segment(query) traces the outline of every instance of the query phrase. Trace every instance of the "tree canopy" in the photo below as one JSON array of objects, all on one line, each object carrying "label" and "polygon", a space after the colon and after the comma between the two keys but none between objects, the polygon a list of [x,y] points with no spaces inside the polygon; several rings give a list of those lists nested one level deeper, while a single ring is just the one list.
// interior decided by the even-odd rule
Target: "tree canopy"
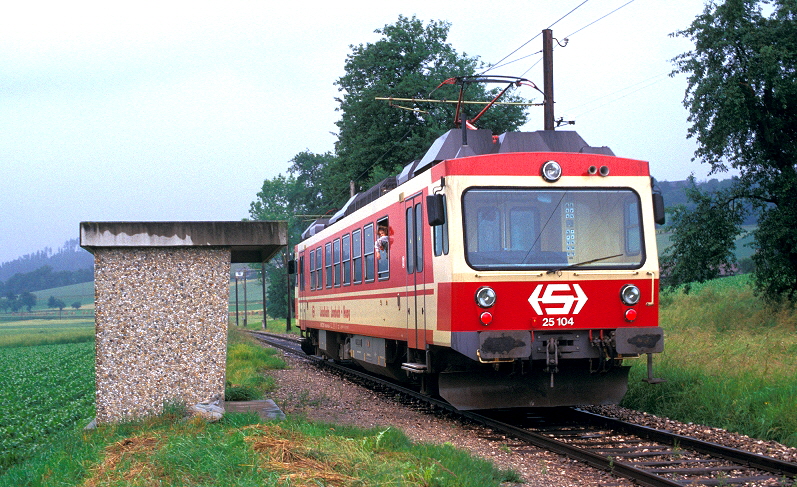
[{"label": "tree canopy", "polygon": [[722,197],[749,200],[759,215],[759,227],[754,233],[756,252],[753,257],[756,267],[754,274],[757,290],[766,297],[794,299],[797,295],[797,229],[794,225],[797,209],[797,68],[797,3],[793,0],[728,0],[722,3],[710,2],[689,27],[674,34],[693,40],[694,49],[675,58],[676,73],[689,74],[684,104],[689,110],[689,136],[698,140],[696,158],[711,165],[712,173],[734,168],[741,174],[731,194]]},{"label": "tree canopy", "polygon": [[[296,244],[300,235],[307,225],[309,220],[313,220],[315,216],[325,213],[329,207],[321,190],[322,184],[320,180],[327,166],[334,157],[331,153],[319,154],[303,151],[291,159],[287,177],[281,174],[271,179],[266,179],[255,201],[250,204],[250,217],[255,220],[285,220],[288,224],[288,244],[289,248]],[[276,284],[268,286],[268,313],[275,317],[285,317],[287,309],[287,291],[284,284],[288,274],[281,259],[277,257],[266,265],[267,282]]]},{"label": "tree canopy", "polygon": [[693,177],[689,179],[690,186],[685,190],[688,200],[696,205],[693,210],[688,210],[685,205],[677,205],[672,208],[670,215],[671,225],[676,229],[672,234],[671,241],[672,245],[663,253],[661,264],[663,282],[669,287],[684,285],[688,294],[691,282],[702,282],[732,273],[737,264],[733,250],[736,239],[742,231],[740,227],[745,211],[742,205],[732,199],[720,197],[720,193],[709,194],[701,191],[697,188]]},{"label": "tree canopy", "polygon": [[[453,77],[474,75],[483,65],[478,58],[459,53],[446,41],[451,23],[431,20],[427,25],[415,17],[399,16],[396,23],[376,30],[382,37],[374,43],[353,45],[345,63],[345,74],[335,82],[342,96],[338,100],[341,117],[337,124],[339,131],[336,147],[337,158],[329,168],[328,181],[344,202],[348,195],[349,180],[353,180],[366,187],[389,175],[398,173],[403,165],[421,157],[437,137],[452,127],[455,109],[453,105],[418,103],[419,111],[403,109],[376,97],[427,98],[443,80]],[[527,120],[522,107],[513,106],[490,110],[480,122],[480,126],[498,133],[516,129]],[[472,100],[490,100],[498,90],[488,91],[484,86],[473,85],[466,96]],[[459,88],[447,85],[434,92],[434,98],[455,100]],[[507,100],[521,100],[510,96]]]}]

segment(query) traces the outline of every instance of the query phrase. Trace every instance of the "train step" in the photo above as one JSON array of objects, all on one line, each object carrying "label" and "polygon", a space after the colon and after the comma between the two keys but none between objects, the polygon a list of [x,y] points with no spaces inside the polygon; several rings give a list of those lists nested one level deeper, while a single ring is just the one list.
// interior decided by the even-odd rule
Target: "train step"
[{"label": "train step", "polygon": [[413,363],[407,362],[409,363],[402,363],[401,369],[411,372],[416,373],[426,373],[427,369],[427,365],[423,363]]}]

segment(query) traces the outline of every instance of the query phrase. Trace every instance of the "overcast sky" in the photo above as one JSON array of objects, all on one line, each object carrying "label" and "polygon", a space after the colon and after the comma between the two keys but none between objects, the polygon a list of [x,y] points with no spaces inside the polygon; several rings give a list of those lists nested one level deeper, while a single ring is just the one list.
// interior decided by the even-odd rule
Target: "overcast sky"
[{"label": "overcast sky", "polygon": [[[457,51],[493,64],[536,36],[509,59],[530,56],[491,73],[528,77],[542,87],[541,30],[552,25],[554,37],[560,40],[574,32],[566,47],[554,50],[556,116],[576,121],[574,128],[591,146],[608,145],[617,155],[650,161],[653,175],[662,180],[681,180],[692,174],[706,180],[708,166],[690,162],[696,145],[685,137],[688,125],[682,101],[686,84],[684,76],[669,77],[671,58],[690,49],[689,41],[668,34],[687,27],[703,8],[702,0],[636,0],[587,28],[579,30],[629,1],[619,0],[574,0],[479,2],[447,1],[335,2],[127,2],[6,2],[0,21],[0,263],[78,237],[80,221],[235,220],[244,219],[264,180],[285,172],[289,159],[304,150],[320,153],[333,150],[338,92],[333,83],[341,76],[350,45],[377,41],[374,29],[396,22],[399,15],[451,22],[449,41]],[[542,108],[531,108],[527,130],[542,129]]]}]

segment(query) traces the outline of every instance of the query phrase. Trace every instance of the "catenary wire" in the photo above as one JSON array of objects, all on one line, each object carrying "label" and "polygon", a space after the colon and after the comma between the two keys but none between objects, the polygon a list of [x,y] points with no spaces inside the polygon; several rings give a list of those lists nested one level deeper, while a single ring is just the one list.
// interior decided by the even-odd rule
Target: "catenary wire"
[{"label": "catenary wire", "polygon": [[[586,111],[582,112],[572,118],[579,117],[610,104],[622,99],[656,84],[662,81],[667,78],[659,78],[657,80],[647,84],[635,90],[613,99],[605,103],[590,109]],[[624,90],[618,90],[616,93]]]},{"label": "catenary wire", "polygon": [[[541,35],[539,33],[511,52],[492,66],[488,68],[480,74],[484,74],[495,68],[498,65],[527,45],[535,39]],[[574,12],[579,8],[588,2],[590,0],[584,0],[583,2],[574,8],[566,14],[551,24],[548,28],[549,29],[568,16]]]},{"label": "catenary wire", "polygon": [[568,38],[585,29],[605,18],[609,16],[635,1],[636,0],[630,0],[621,6],[599,18],[568,35],[566,38]]},{"label": "catenary wire", "polygon": [[[538,34],[503,58],[494,66],[492,66],[485,71],[485,73],[498,67],[501,67],[541,53],[541,51],[501,64],[503,62],[512,55],[524,47],[539,36],[541,34]],[[581,27],[565,37],[567,39],[615,13],[635,1],[636,0],[629,0],[629,1],[606,14]],[[585,0],[569,12],[554,22],[548,27],[549,29],[584,5],[589,0]],[[539,59],[523,72],[520,76],[523,77],[541,61],[541,59]]]}]

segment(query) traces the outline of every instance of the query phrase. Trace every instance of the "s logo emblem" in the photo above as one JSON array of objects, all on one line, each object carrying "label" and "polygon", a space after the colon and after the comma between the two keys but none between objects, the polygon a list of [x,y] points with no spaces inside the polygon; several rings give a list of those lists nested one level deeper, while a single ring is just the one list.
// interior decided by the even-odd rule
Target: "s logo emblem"
[{"label": "s logo emblem", "polygon": [[581,288],[579,284],[573,284],[571,289],[571,284],[539,284],[533,291],[528,300],[537,315],[562,315],[573,314],[578,314],[589,299]]}]

